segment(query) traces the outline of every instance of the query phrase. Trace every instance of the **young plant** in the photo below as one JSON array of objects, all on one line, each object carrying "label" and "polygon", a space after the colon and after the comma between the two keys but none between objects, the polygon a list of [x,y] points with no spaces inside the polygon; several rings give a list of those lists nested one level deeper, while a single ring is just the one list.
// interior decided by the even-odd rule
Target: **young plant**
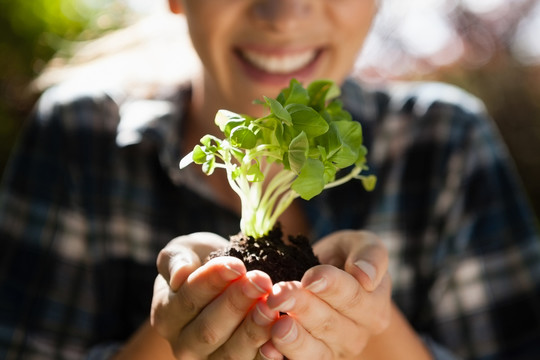
[{"label": "young plant", "polygon": [[[242,211],[240,229],[245,235],[260,239],[273,228],[278,218],[297,196],[308,200],[320,193],[325,189],[340,185],[352,179],[360,179],[367,190],[373,190],[376,180],[375,176],[361,174],[366,168],[366,149],[363,145],[362,125],[352,119],[350,114],[342,109],[342,104],[337,98],[340,94],[340,89],[334,82],[326,80],[314,81],[305,88],[297,81],[292,79],[288,88],[283,89],[276,99],[264,97],[264,102],[258,102],[269,108],[269,115],[259,118],[254,118],[237,114],[226,110],[219,110],[214,121],[224,135],[224,140],[210,135],[203,136],[200,144],[181,160],[180,169],[193,162],[202,165],[203,172],[210,176],[216,168],[224,168],[230,185],[240,198]],[[343,175],[337,176],[340,169],[347,169]],[[277,166],[279,171],[270,173],[270,169]]]}]

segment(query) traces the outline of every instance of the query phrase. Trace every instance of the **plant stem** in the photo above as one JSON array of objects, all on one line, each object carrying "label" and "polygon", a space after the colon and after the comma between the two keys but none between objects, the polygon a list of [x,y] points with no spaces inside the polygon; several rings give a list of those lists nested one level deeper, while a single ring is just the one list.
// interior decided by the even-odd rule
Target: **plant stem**
[{"label": "plant stem", "polygon": [[355,178],[362,170],[362,168],[355,166],[350,172],[350,173],[345,176],[342,177],[329,183],[324,186],[324,189],[327,189],[341,185]]}]

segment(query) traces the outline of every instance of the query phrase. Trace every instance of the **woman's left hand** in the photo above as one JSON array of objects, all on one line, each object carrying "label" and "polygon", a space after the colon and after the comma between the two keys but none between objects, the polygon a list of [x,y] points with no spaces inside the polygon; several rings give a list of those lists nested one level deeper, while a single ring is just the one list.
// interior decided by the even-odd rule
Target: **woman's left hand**
[{"label": "woman's left hand", "polygon": [[275,322],[272,328],[272,340],[264,345],[259,351],[268,359],[280,359],[283,355],[290,359],[343,359],[358,358],[364,349],[370,338],[383,332],[389,326],[391,310],[391,282],[387,271],[388,265],[388,255],[386,249],[378,237],[371,233],[363,231],[340,231],[327,236],[314,246],[314,250],[323,264],[308,270],[300,282],[284,282],[276,284],[266,302],[270,309],[287,314]]}]

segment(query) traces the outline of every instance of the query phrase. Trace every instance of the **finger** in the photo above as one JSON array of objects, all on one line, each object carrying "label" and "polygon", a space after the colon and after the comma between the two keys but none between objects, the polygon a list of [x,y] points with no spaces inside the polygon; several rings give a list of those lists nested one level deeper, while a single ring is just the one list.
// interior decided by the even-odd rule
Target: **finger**
[{"label": "finger", "polygon": [[215,298],[219,295],[235,280],[239,279],[245,275],[246,271],[245,267],[242,261],[233,257],[216,257],[194,271],[188,277],[176,293],[175,298],[182,314],[177,314],[182,325],[190,321],[206,306]]},{"label": "finger", "polygon": [[177,292],[172,291],[164,277],[160,275],[156,278],[151,311],[151,323],[161,335],[173,341],[184,326],[189,322],[213,299],[223,292],[229,284],[245,274],[245,267],[239,259],[228,257],[220,257],[212,260],[189,275],[187,280],[182,284]]},{"label": "finger", "polygon": [[[279,313],[270,309],[264,299],[260,299],[252,308],[240,326],[236,330],[229,340],[219,349],[215,352],[211,358],[222,359],[227,359],[232,358],[240,360],[251,360],[261,356],[259,353],[259,348],[269,341],[271,336],[271,326],[278,317]],[[242,354],[238,351],[242,348]]]},{"label": "finger", "polygon": [[[331,350],[321,341],[315,338],[291,316],[284,315],[277,320],[272,328],[272,344],[275,348],[277,352],[290,359],[328,359],[333,358]],[[261,351],[268,351],[268,349],[261,349]],[[269,357],[271,359],[280,357]]]},{"label": "finger", "polygon": [[[285,312],[296,320],[314,339],[310,341],[310,345],[314,341],[318,341],[324,343],[326,347],[330,348],[334,355],[340,354],[350,356],[358,355],[362,350],[365,344],[361,339],[367,339],[368,334],[367,330],[360,326],[353,320],[337,310],[320,298],[303,288],[301,284],[297,282],[278,283],[273,287],[272,294],[268,297],[267,302],[270,309]],[[351,283],[356,283],[356,287],[361,288],[351,276],[341,270],[340,272],[350,278]],[[336,267],[330,267],[338,271]],[[284,349],[279,348],[280,351]]]},{"label": "finger", "polygon": [[314,246],[314,251],[319,257],[321,263],[334,265],[345,270],[353,275],[367,291],[372,291],[378,287],[388,268],[388,256],[387,249],[379,238],[374,234],[366,231],[348,230],[343,230],[332,234],[324,238]]},{"label": "finger", "polygon": [[210,252],[223,247],[227,245],[228,241],[213,233],[201,232],[178,237],[169,242],[165,248],[161,250],[157,258],[157,267],[160,274],[167,280],[174,292],[183,283],[189,274],[201,265],[202,259],[206,258]]},{"label": "finger", "polygon": [[193,271],[201,266],[201,261],[197,255],[190,249],[179,245],[167,247],[160,251],[157,260],[157,266],[159,274],[167,281],[172,291],[177,291],[181,285]]},{"label": "finger", "polygon": [[[270,277],[263,272],[255,270],[248,273],[234,282],[221,294],[204,308],[184,329],[178,343],[178,348],[174,350],[181,359],[188,354],[201,354],[207,356],[213,353],[229,340],[249,311],[260,298],[264,297],[270,292],[272,285]],[[252,346],[248,348],[236,348],[235,357],[241,357],[242,353],[247,353],[251,359],[255,357],[258,347]],[[242,336],[234,340],[243,341]],[[264,339],[261,344],[268,340]]]},{"label": "finger", "polygon": [[377,334],[384,330],[388,324],[390,312],[391,300],[391,283],[390,278],[387,272],[383,277],[379,286],[374,290],[370,292],[365,290],[352,275],[348,273],[331,266],[325,265],[321,265],[308,270],[304,276],[301,283],[305,289],[316,295],[320,299],[334,309],[340,314],[350,319],[355,323],[365,328],[372,334]]},{"label": "finger", "polygon": [[171,299],[174,294],[170,289],[168,282],[163,276],[159,275],[156,278],[154,285],[154,289],[151,307],[150,320],[151,324],[161,336],[167,339],[171,339],[179,330],[180,325],[173,321],[171,323],[169,313],[173,313],[177,307]]},{"label": "finger", "polygon": [[365,290],[370,291],[374,291],[380,284],[383,278],[387,274],[389,261],[387,249],[383,246],[381,242],[375,242],[375,243],[359,248],[352,248],[346,261],[344,269],[358,280]]},{"label": "finger", "polygon": [[271,341],[269,341],[259,348],[259,351],[255,359],[258,360],[283,360],[284,356],[277,350]]}]

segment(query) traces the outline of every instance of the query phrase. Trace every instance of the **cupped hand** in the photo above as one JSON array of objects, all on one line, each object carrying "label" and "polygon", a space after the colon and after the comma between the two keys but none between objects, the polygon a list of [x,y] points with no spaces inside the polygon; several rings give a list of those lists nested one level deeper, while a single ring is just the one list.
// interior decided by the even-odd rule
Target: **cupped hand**
[{"label": "cupped hand", "polygon": [[259,271],[246,272],[244,264],[238,259],[231,257],[217,257],[202,265],[204,260],[211,251],[226,245],[226,240],[214,234],[206,233],[196,233],[174,239],[159,254],[157,264],[159,272],[155,282],[151,313],[151,323],[158,333],[169,341],[175,357],[179,359],[200,359],[227,358],[233,355],[235,359],[251,360],[257,357],[259,347],[270,339],[270,326],[279,313],[267,308],[263,300],[271,290],[272,282],[268,275]]},{"label": "cupped hand", "polygon": [[323,239],[313,248],[322,263],[332,265],[321,265],[308,270],[300,282],[285,282],[276,284],[267,300],[268,309],[288,314],[279,318],[272,327],[272,340],[261,347],[260,351],[267,359],[281,359],[283,355],[290,359],[356,359],[362,352],[370,338],[383,332],[389,324],[392,305],[391,300],[391,282],[387,271],[388,263],[387,251],[379,239],[371,233],[359,231],[340,231]]}]

